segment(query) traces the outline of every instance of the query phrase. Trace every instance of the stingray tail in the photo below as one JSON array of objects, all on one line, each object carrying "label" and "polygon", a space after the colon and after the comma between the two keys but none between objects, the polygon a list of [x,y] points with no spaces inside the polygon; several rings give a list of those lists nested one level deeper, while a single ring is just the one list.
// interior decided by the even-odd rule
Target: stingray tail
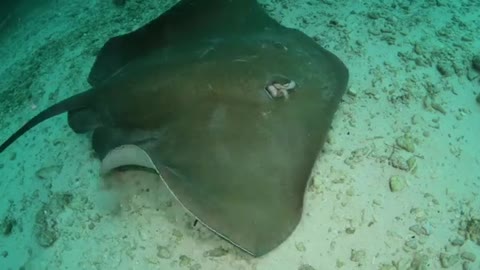
[{"label": "stingray tail", "polygon": [[12,135],[2,144],[0,146],[0,154],[21,136],[33,127],[47,119],[71,110],[80,109],[86,107],[90,102],[92,94],[92,89],[89,90],[68,98],[55,104],[41,112],[37,115],[32,118]]}]

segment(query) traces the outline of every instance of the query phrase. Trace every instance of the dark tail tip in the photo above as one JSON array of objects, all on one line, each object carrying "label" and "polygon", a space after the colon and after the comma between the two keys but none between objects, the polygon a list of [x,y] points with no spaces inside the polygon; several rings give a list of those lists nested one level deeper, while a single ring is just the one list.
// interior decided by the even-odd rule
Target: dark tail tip
[{"label": "dark tail tip", "polygon": [[89,105],[90,97],[91,99],[92,90],[86,91],[66,99],[52,106],[41,112],[32,118],[12,135],[4,142],[0,146],[0,153],[7,149],[10,145],[29,130],[38,124],[47,119],[57,115],[68,111],[85,107]]},{"label": "dark tail tip", "polygon": [[0,153],[1,153],[5,150],[15,141],[29,129],[30,127],[26,124],[11,136],[3,143],[0,146]]}]

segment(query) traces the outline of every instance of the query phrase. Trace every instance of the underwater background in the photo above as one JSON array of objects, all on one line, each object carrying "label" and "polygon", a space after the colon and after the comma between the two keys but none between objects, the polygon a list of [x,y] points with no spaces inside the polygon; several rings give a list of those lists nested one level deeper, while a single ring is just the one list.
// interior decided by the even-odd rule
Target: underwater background
[{"label": "underwater background", "polygon": [[[234,247],[194,221],[171,195],[155,175],[136,170],[121,172],[104,180],[99,174],[100,161],[92,156],[89,136],[74,134],[67,125],[66,115],[53,118],[32,129],[0,156],[0,269],[287,269],[297,270],[350,269],[480,269],[480,2],[476,0],[395,0],[361,1],[305,0],[258,0],[269,14],[284,26],[299,29],[342,59],[350,70],[350,86],[335,116],[327,142],[319,157],[312,182],[307,191],[302,220],[292,236],[272,252],[260,258],[253,258]],[[177,2],[172,0],[81,1],[77,0],[7,1],[0,3],[0,141],[5,139],[30,118],[53,103],[89,88],[86,78],[100,48],[111,37],[131,31],[154,19]]]}]

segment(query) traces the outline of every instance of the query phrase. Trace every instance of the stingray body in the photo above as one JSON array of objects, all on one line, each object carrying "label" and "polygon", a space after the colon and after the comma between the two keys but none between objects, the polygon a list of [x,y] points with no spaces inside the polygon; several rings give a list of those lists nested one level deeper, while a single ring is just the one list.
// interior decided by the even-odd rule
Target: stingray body
[{"label": "stingray body", "polygon": [[335,111],[347,86],[348,72],[343,63],[334,55],[322,48],[301,32],[283,27],[266,15],[255,1],[245,0],[184,0],[150,23],[136,31],[109,40],[100,52],[88,79],[93,88],[52,106],[35,117],[13,135],[0,147],[1,152],[29,129],[49,117],[65,112],[69,113],[69,124],[73,130],[79,133],[93,130],[92,144],[101,159],[103,173],[124,165],[138,165],[153,169],[159,174],[173,194],[190,213],[214,232],[250,254],[260,256],[280,245],[293,231],[301,217],[305,189],[317,156],[323,144]]}]

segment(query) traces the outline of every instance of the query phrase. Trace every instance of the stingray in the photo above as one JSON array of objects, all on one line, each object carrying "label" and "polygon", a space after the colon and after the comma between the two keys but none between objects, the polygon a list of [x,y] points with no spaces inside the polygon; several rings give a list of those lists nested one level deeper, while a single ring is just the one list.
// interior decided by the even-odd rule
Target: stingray
[{"label": "stingray", "polygon": [[255,0],[182,0],[150,23],[134,31],[108,40],[99,52],[88,78],[90,89],[61,101],[43,111],[29,121],[0,146],[1,152],[28,130],[48,118],[67,112],[69,125],[77,134],[92,131],[92,147],[102,161],[101,170],[103,174],[120,167],[135,165],[155,170],[174,196],[194,218],[227,241],[254,256],[261,256],[276,248],[292,234],[302,217],[304,195],[317,157],[324,142],[334,114],[347,87],[348,70],[339,58],[319,45],[301,31],[284,27],[267,15]]}]

